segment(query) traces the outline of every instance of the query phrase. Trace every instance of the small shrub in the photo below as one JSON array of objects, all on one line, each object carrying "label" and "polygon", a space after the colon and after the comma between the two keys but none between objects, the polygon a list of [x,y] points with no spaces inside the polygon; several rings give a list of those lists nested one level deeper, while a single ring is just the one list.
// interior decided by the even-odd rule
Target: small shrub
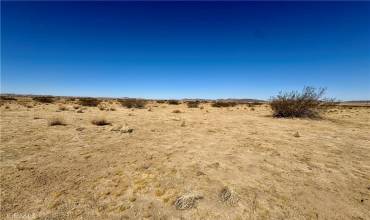
[{"label": "small shrub", "polygon": [[273,117],[319,117],[319,110],[327,104],[329,100],[323,98],[324,94],[326,90],[322,88],[318,89],[311,87],[304,87],[301,93],[296,91],[281,93],[277,96],[272,98],[270,105],[273,111]]},{"label": "small shrub", "polygon": [[229,102],[217,101],[212,103],[212,107],[233,107],[237,105],[237,103],[235,102]]},{"label": "small shrub", "polygon": [[79,101],[80,105],[85,106],[91,107],[95,107],[99,105],[101,101],[101,100],[94,98],[80,98]]},{"label": "small shrub", "polygon": [[117,100],[120,102],[123,107],[130,108],[137,108],[141,109],[146,107],[147,101],[142,99],[120,99],[122,100]]},{"label": "small shrub", "polygon": [[165,100],[157,100],[155,101],[159,104],[162,104],[166,102]]},{"label": "small shrub", "polygon": [[178,105],[181,103],[177,100],[168,100],[168,104],[173,105]]},{"label": "small shrub", "polygon": [[33,97],[33,100],[41,103],[52,103],[54,102],[54,98],[50,96],[41,96],[37,97]]},{"label": "small shrub", "polygon": [[247,107],[253,107],[265,104],[262,102],[250,102],[246,104],[249,106]]},{"label": "small shrub", "polygon": [[65,106],[62,105],[57,108],[61,111],[66,111],[69,109]]},{"label": "small shrub", "polygon": [[91,121],[91,123],[95,125],[100,126],[110,125],[111,123],[105,119],[103,118],[98,118]]},{"label": "small shrub", "polygon": [[102,111],[107,110],[106,106],[100,103],[97,107],[98,107],[98,109]]},{"label": "small shrub", "polygon": [[79,105],[75,105],[72,107],[76,110],[80,108],[80,106]]},{"label": "small shrub", "polygon": [[48,126],[55,126],[60,125],[65,126],[66,124],[64,120],[62,118],[58,117],[55,117],[50,119],[48,124],[50,125]]},{"label": "small shrub", "polygon": [[179,110],[173,110],[172,113],[181,113],[181,111]]},{"label": "small shrub", "polygon": [[188,108],[198,108],[200,103],[199,101],[188,101],[187,104]]},{"label": "small shrub", "polygon": [[13,97],[7,96],[0,96],[0,100],[9,101],[16,101],[17,99]]}]

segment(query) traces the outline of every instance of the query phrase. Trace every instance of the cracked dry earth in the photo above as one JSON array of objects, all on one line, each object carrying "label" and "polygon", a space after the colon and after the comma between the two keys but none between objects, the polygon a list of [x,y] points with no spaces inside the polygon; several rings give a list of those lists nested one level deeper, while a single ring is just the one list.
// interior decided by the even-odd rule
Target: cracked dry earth
[{"label": "cracked dry earth", "polygon": [[[1,106],[1,219],[352,219],[361,220],[370,219],[370,108],[338,108],[325,114],[322,120],[296,119],[276,119],[271,117],[271,109],[264,105],[251,108],[241,105],[229,108],[214,108],[207,104],[202,104],[203,108],[188,108],[184,105],[149,104],[150,108],[130,110],[116,105],[116,111],[102,111],[95,107],[86,107],[81,114],[67,103],[67,110],[58,112],[58,104],[34,104],[28,107],[15,102]],[[104,126],[92,125],[91,120],[101,115],[113,124]],[[56,116],[63,118],[67,126],[49,126],[47,121]],[[114,126],[123,126],[132,129],[131,133],[119,132]],[[182,113],[172,113],[178,109]]]}]

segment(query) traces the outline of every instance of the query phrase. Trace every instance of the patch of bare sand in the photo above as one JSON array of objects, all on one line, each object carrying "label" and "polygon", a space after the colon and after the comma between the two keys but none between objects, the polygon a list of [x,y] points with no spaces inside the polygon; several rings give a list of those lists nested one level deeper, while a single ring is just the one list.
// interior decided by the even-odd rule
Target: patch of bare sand
[{"label": "patch of bare sand", "polygon": [[[275,119],[270,117],[271,113],[267,106],[256,106],[253,111],[249,107],[215,108],[203,103],[204,109],[188,108],[184,105],[150,104],[151,111],[144,109],[129,110],[115,105],[115,111],[102,111],[95,107],[83,107],[83,113],[77,113],[72,104],[64,103],[68,110],[60,111],[57,104],[34,104],[30,105],[9,104],[1,107],[1,219],[24,219],[36,217],[43,219],[125,219],[301,219],[370,219],[370,142],[369,138],[370,124],[370,110],[366,108],[341,109],[327,113],[323,120],[293,119]],[[196,192],[202,195],[189,200],[192,204],[183,209],[176,208],[180,197]],[[104,126],[96,126],[90,122],[96,117],[103,117],[113,124]],[[65,126],[48,126],[48,120],[54,117],[64,118]],[[120,132],[123,128],[131,128],[130,132]],[[173,110],[180,110],[182,114],[173,114]]]}]

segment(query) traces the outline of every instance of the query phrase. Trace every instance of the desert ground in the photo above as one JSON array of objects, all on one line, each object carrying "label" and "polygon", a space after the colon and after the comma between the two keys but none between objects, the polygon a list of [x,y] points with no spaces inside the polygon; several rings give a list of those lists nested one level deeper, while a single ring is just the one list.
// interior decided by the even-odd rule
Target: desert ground
[{"label": "desert ground", "polygon": [[[199,108],[188,108],[185,104],[173,105],[151,102],[143,109],[127,109],[112,101],[105,101],[106,109],[78,106],[76,102],[60,100],[50,104],[38,103],[29,98],[16,101],[9,101],[1,105],[1,219],[344,219],[363,220],[370,219],[370,107],[337,107],[324,113],[322,119],[285,119],[273,118],[270,107],[266,104],[250,107],[243,105],[221,108],[212,107],[209,103],[202,103]],[[105,118],[111,125],[100,126],[90,123],[97,118]],[[61,118],[65,124],[53,126],[49,124],[53,118]]]}]

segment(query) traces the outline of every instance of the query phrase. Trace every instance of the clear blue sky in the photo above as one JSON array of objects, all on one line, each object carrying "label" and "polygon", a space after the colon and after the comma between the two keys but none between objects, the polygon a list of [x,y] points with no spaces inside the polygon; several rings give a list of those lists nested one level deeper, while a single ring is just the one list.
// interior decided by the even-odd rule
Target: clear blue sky
[{"label": "clear blue sky", "polygon": [[359,99],[370,99],[370,2],[355,3],[333,2],[298,3],[290,2],[281,3],[229,2],[108,2],[5,2],[1,1],[1,91],[9,93],[96,96],[159,98],[252,98],[267,99],[281,90],[299,90],[305,85],[328,88],[328,95],[342,100]]}]

